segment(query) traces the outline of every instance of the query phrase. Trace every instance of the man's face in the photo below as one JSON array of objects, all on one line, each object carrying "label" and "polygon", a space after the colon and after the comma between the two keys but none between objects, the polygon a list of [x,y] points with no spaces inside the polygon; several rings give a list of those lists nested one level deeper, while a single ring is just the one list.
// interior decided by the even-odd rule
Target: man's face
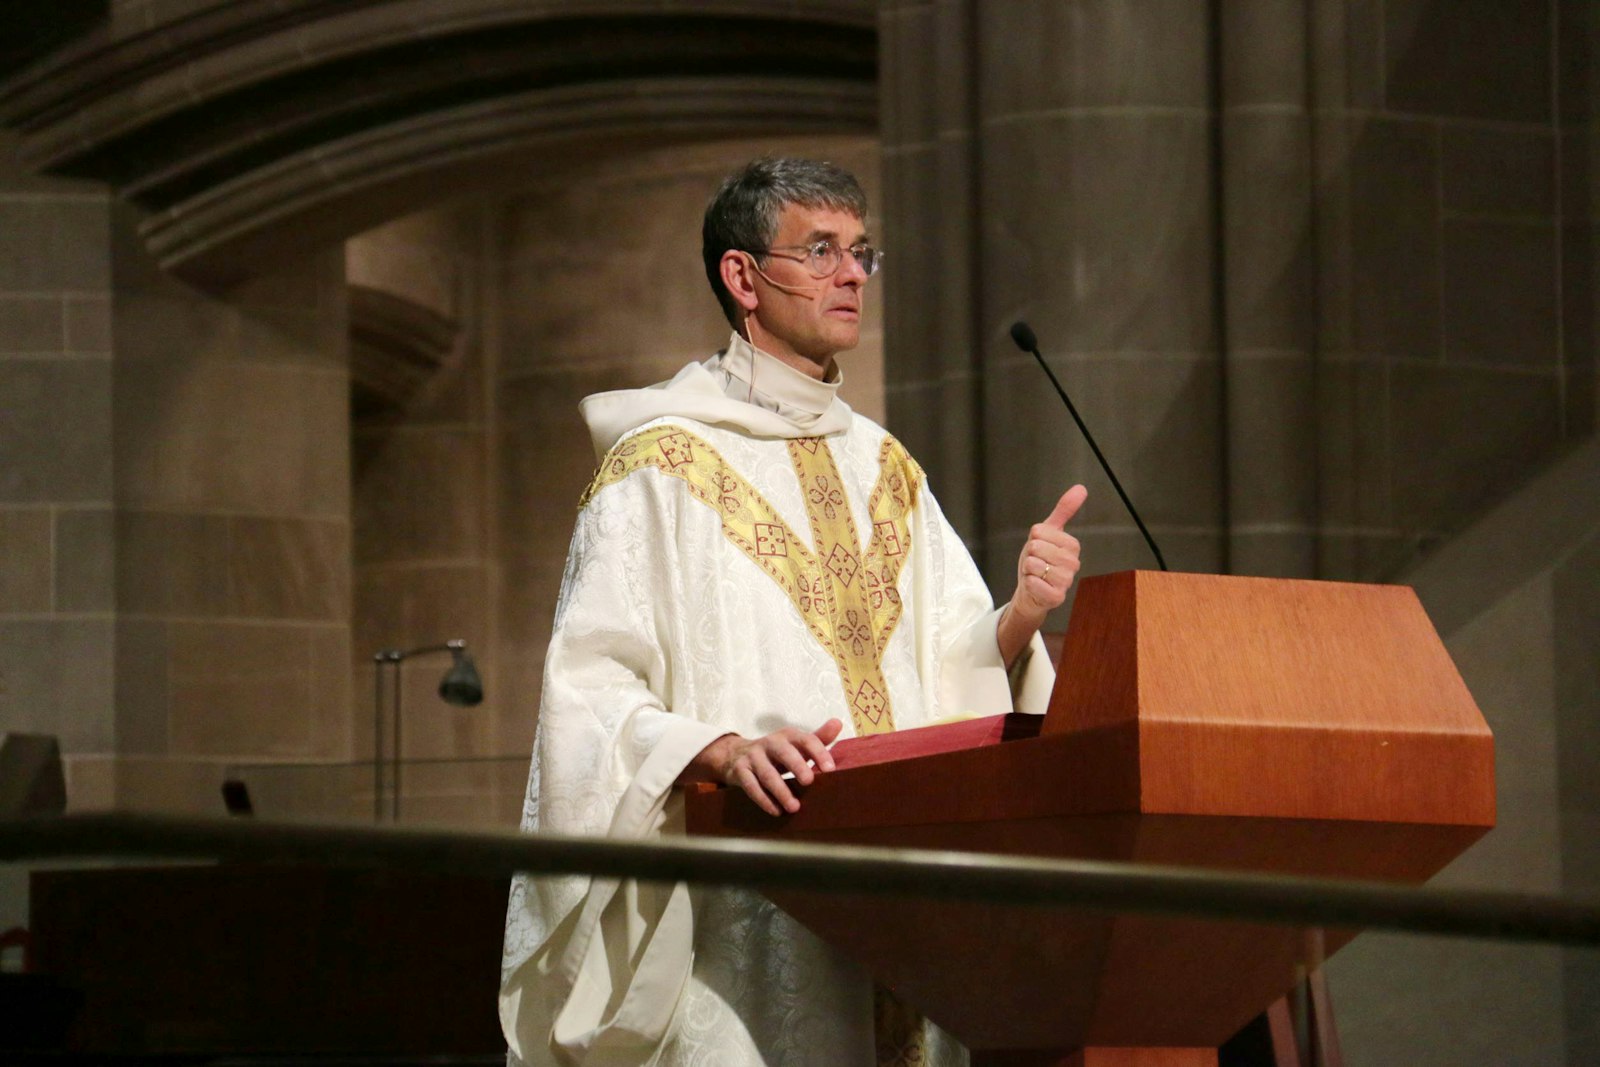
[{"label": "man's face", "polygon": [[767,256],[754,282],[759,302],[746,321],[751,342],[786,362],[812,366],[819,377],[830,370],[834,355],[857,346],[867,274],[847,250],[832,276],[819,279],[803,264],[804,248],[825,240],[842,249],[869,241],[862,220],[846,211],[787,204],[781,211],[778,230],[769,247],[783,251]]}]

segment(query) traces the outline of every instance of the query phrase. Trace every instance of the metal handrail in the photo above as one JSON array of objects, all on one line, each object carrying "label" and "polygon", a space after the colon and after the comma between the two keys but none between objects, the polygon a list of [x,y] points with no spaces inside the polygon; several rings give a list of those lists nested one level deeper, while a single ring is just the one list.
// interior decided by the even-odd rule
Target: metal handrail
[{"label": "metal handrail", "polygon": [[347,827],[108,813],[0,821],[0,861],[16,862],[78,858],[156,858],[396,869],[505,879],[518,872],[704,883],[752,888],[951,898],[1095,911],[1192,917],[1591,946],[1600,946],[1600,899],[1514,892],[1415,888],[1372,882],[1230,873],[1101,861],[1028,858],[958,852],[739,840],[674,839],[658,843],[497,832],[461,832],[433,829]]}]

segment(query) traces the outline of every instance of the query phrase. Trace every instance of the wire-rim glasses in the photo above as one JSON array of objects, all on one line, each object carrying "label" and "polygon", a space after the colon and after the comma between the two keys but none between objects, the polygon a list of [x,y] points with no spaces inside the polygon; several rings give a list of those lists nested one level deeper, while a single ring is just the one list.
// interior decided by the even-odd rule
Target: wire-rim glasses
[{"label": "wire-rim glasses", "polygon": [[814,278],[823,279],[833,276],[838,270],[843,261],[843,255],[847,250],[868,277],[874,275],[882,265],[884,252],[868,244],[857,244],[845,249],[830,240],[822,240],[810,244],[774,247],[763,250],[750,250],[749,255],[774,255],[799,262]]}]

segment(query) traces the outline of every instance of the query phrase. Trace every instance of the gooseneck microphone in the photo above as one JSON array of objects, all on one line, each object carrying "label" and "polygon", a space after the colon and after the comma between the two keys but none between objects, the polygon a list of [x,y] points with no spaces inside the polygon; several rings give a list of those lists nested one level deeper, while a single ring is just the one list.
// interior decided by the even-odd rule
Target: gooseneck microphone
[{"label": "gooseneck microphone", "polygon": [[1162,554],[1091,434],[1059,381],[1038,350],[1036,335],[1026,322],[1020,320],[1013,323],[1010,329],[1010,336],[1019,349],[1032,354],[1049,378],[1093,452],[1154,555],[1162,571],[1168,570]]}]

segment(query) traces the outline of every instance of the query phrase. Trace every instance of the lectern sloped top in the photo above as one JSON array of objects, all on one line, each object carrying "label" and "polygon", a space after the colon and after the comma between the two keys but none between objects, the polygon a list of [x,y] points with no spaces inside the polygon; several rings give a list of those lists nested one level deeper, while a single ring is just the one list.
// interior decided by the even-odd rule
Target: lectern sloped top
[{"label": "lectern sloped top", "polygon": [[1495,819],[1491,733],[1415,594],[1409,587],[1152,572],[1123,572],[1085,581],[1080,588],[1043,734],[1047,736],[1102,729],[1137,729],[1142,812],[1266,816],[1492,825]]},{"label": "lectern sloped top", "polygon": [[[770,819],[736,790],[705,789],[687,797],[688,832],[1187,865],[1196,867],[1421,882],[1494,825],[1493,737],[1413,592],[1405,587],[1126,571],[1081,580],[1048,714],[952,724],[841,742],[834,749],[840,770],[816,778],[795,815]],[[772,899],[975,1049],[1058,1052],[1089,1047],[1216,1047],[1355,932],[1313,931],[1241,923],[1099,915],[998,905],[775,893]]]}]

